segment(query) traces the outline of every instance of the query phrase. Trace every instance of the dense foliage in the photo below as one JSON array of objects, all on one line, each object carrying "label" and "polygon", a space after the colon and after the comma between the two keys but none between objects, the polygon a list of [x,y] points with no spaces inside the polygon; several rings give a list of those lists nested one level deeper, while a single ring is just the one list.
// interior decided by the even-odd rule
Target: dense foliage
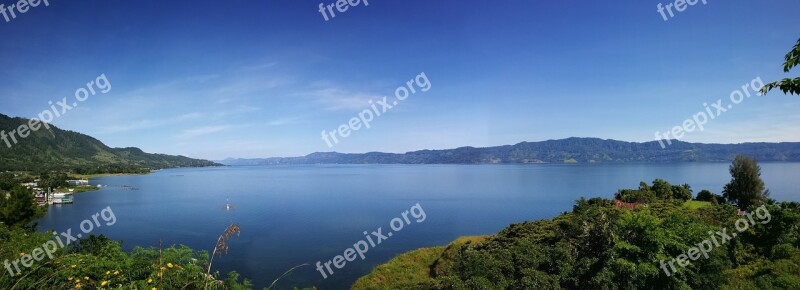
[{"label": "dense foliage", "polygon": [[[98,140],[89,136],[75,132],[63,130],[51,125],[49,130],[43,127],[36,131],[31,132],[27,138],[21,139],[17,138],[18,143],[14,144],[9,149],[4,142],[0,141],[0,170],[35,171],[67,170],[80,174],[113,173],[144,173],[152,169],[157,169],[177,167],[194,167],[219,165],[210,161],[193,159],[181,156],[173,156],[161,154],[148,154],[137,148],[110,148]],[[7,132],[17,129],[20,125],[28,123],[29,119],[13,118],[0,114],[0,130]]]},{"label": "dense foliage", "polygon": [[615,199],[625,202],[632,203],[648,203],[658,201],[672,201],[680,204],[692,198],[692,192],[691,188],[688,184],[678,185],[672,185],[668,182],[662,179],[653,180],[652,187],[643,182],[640,183],[640,187],[637,189],[623,189],[618,191],[615,196]]},{"label": "dense foliage", "polygon": [[739,153],[751,156],[761,161],[800,161],[800,143],[754,143],[732,144],[710,144],[690,143],[673,140],[671,145],[664,148],[656,141],[640,143],[592,138],[570,138],[559,140],[552,140],[537,142],[524,142],[514,145],[480,148],[467,147],[445,150],[423,150],[400,154],[373,152],[364,154],[326,153],[315,153],[302,157],[255,159],[229,159],[220,161],[227,165],[313,164],[478,164],[501,163],[612,163],[635,162],[730,162]]},{"label": "dense foliage", "polygon": [[[242,281],[237,273],[231,271],[225,279],[218,278],[219,274],[207,275],[205,269],[209,257],[207,252],[198,252],[183,246],[175,246],[163,249],[153,248],[136,248],[129,253],[122,251],[120,242],[113,241],[101,236],[90,236],[64,249],[59,249],[51,260],[47,257],[12,277],[6,268],[0,276],[0,288],[5,289],[204,289],[207,285],[208,289],[251,289],[251,283],[246,280]],[[28,232],[22,229],[0,226],[0,259],[13,261],[32,250],[40,247],[52,238],[52,234]]]},{"label": "dense foliage", "polygon": [[45,209],[36,204],[32,190],[19,185],[15,185],[7,192],[0,190],[0,226],[7,226],[27,228],[32,228],[31,224],[36,220],[44,215]]},{"label": "dense foliage", "polygon": [[732,179],[729,183],[724,186],[723,197],[737,205],[742,209],[746,209],[751,206],[763,203],[770,193],[766,190],[765,185],[761,178],[761,169],[753,158],[738,155],[733,162],[729,169]]},{"label": "dense foliage", "polygon": [[[112,241],[102,236],[88,236],[64,247],[57,247],[53,233],[47,232],[35,232],[33,222],[43,215],[45,208],[35,204],[33,195],[30,189],[14,184],[8,193],[0,192],[0,259],[3,263],[0,273],[0,289],[120,289],[220,289],[252,289],[248,280],[240,281],[239,275],[234,272],[228,274],[227,278],[220,280],[219,273],[207,276],[206,271],[209,261],[208,252],[198,252],[183,246],[175,246],[163,249],[153,248],[135,248],[131,253],[122,252],[121,242]],[[37,253],[43,259],[33,262],[29,268],[24,265],[25,258],[37,257]],[[43,249],[48,249],[47,243],[50,243],[51,255],[43,255]]]},{"label": "dense foliage", "polygon": [[800,285],[800,256],[797,227],[800,223],[800,211],[797,203],[780,203],[767,206],[773,218],[769,223],[756,226],[712,251],[707,259],[701,258],[670,276],[659,268],[660,260],[670,260],[709,237],[708,231],[718,231],[724,227],[732,228],[737,217],[735,207],[728,205],[716,205],[696,211],[670,202],[657,202],[648,206],[634,209],[616,208],[605,199],[578,200],[572,212],[553,219],[513,225],[491,238],[481,243],[463,246],[452,259],[452,267],[436,270],[440,274],[432,288],[451,289],[719,289],[798,289]]},{"label": "dense foliage", "polygon": [[[380,267],[354,284],[355,289],[740,289],[800,289],[800,204],[796,202],[776,202],[767,198],[750,203],[742,216],[737,206],[708,191],[703,191],[702,199],[707,201],[690,200],[692,191],[688,185],[675,186],[657,178],[651,185],[641,182],[639,189],[626,189],[616,192],[617,201],[601,198],[577,200],[572,211],[551,219],[514,224],[484,240],[470,243],[452,244],[446,248],[425,249],[425,254],[405,255]],[[705,242],[712,246],[711,238],[723,240],[709,250],[707,257],[698,254],[699,258],[672,272],[665,263],[680,261],[680,256],[692,255],[692,249]],[[391,280],[394,270],[401,275],[410,275],[397,269],[412,269],[425,266],[429,271],[416,271],[423,273],[404,281]],[[754,219],[752,226],[738,231],[739,223]],[[750,188],[758,187],[758,180],[749,178]],[[732,169],[732,183],[736,182],[738,172]],[[734,235],[724,241],[720,232]],[[424,257],[414,262],[413,257]]]}]

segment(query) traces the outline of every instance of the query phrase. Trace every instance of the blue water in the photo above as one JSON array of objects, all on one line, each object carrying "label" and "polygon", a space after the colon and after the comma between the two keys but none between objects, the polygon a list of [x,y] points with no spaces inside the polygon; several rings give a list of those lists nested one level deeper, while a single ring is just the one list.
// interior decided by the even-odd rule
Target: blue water
[{"label": "blue water", "polygon": [[[90,183],[108,186],[98,191],[78,194],[73,205],[53,206],[40,222],[40,230],[77,230],[80,222],[106,207],[111,207],[117,219],[116,224],[95,229],[92,233],[123,241],[126,249],[136,246],[158,246],[160,240],[166,245],[183,244],[196,249],[213,250],[218,235],[232,222],[241,225],[241,236],[231,240],[229,254],[215,260],[214,269],[224,273],[234,270],[253,280],[257,289],[263,288],[291,267],[304,263],[326,262],[364,238],[363,232],[382,228],[385,235],[391,221],[419,202],[427,218],[418,224],[410,215],[411,223],[365,254],[366,259],[349,262],[325,280],[313,267],[302,267],[280,281],[277,289],[315,286],[321,289],[344,289],[376,266],[403,252],[417,248],[443,245],[460,236],[495,233],[512,223],[552,217],[571,208],[573,201],[581,197],[611,197],[619,188],[637,188],[639,182],[663,178],[675,184],[689,183],[696,192],[704,188],[720,194],[723,185],[730,180],[727,163],[680,163],[676,164],[572,165],[335,165],[232,167],[163,170],[147,175],[94,178]],[[763,163],[762,176],[774,199],[800,201],[800,163]],[[225,211],[226,198],[236,207],[233,211]]]}]

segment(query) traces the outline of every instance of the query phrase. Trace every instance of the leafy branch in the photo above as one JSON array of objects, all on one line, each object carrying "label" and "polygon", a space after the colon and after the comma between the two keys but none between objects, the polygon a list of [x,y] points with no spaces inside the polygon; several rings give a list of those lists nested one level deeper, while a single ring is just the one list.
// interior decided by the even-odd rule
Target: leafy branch
[{"label": "leafy branch", "polygon": [[[766,95],[770,91],[777,88],[781,90],[785,94],[791,94],[800,95],[800,77],[792,79],[790,78],[786,78],[782,80],[766,84],[761,90],[762,95]],[[796,44],[785,56],[784,71],[785,73],[789,73],[791,69],[800,64],[800,40],[799,38]]]}]

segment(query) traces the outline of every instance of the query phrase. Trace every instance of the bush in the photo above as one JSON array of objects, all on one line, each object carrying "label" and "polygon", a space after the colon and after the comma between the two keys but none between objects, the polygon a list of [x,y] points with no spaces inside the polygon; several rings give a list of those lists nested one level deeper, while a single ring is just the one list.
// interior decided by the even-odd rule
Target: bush
[{"label": "bush", "polygon": [[704,189],[697,194],[695,200],[700,201],[704,201],[711,202],[714,198],[714,194],[708,190]]},{"label": "bush", "polygon": [[[153,248],[135,248],[130,254],[122,251],[120,242],[110,240],[103,236],[91,236],[82,239],[65,249],[57,251],[52,260],[46,257],[41,261],[35,262],[34,267],[22,269],[22,275],[12,277],[6,273],[0,276],[0,288],[8,289],[16,283],[18,289],[89,289],[106,288],[139,289],[203,289],[207,284],[209,289],[251,289],[252,285],[246,279],[240,282],[240,276],[234,272],[229,273],[226,279],[220,278],[218,273],[208,277],[205,272],[209,255],[204,251],[196,251],[184,246],[175,246],[163,249]],[[39,247],[53,236],[49,233],[29,232],[23,229],[11,229],[0,225],[0,259],[13,261],[20,258],[20,254]]]}]

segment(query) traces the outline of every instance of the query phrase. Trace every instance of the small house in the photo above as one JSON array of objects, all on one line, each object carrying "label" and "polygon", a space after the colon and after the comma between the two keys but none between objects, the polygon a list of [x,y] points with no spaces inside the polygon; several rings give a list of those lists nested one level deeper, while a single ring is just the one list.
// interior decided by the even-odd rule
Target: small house
[{"label": "small house", "polygon": [[87,180],[67,180],[68,185],[73,186],[84,186],[89,185],[89,181]]}]

